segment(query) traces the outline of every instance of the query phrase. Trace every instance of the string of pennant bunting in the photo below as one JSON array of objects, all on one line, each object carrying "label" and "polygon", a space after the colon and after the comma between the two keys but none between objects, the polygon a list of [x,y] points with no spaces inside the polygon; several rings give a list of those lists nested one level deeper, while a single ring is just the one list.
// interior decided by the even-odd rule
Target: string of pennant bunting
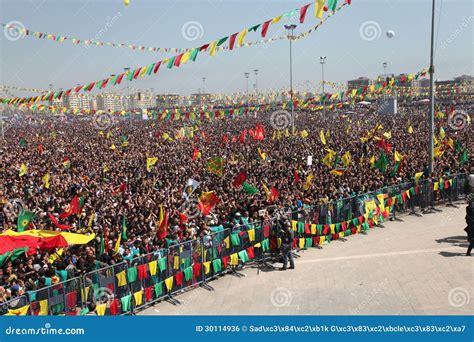
[{"label": "string of pennant bunting", "polygon": [[[16,37],[34,38],[47,41],[51,41],[59,43],[70,42],[75,45],[83,45],[86,47],[93,46],[97,46],[101,47],[105,46],[110,47],[127,48],[136,51],[160,53],[177,53],[189,51],[189,48],[163,47],[150,47],[142,45],[110,42],[105,42],[92,39],[82,39],[69,37],[57,34],[45,33],[38,31],[34,31],[27,28],[23,27],[16,22],[10,23],[1,23],[3,30],[7,32],[9,31]],[[19,39],[15,39],[16,42]]]},{"label": "string of pennant bunting", "polygon": [[[380,95],[391,93],[394,88],[401,86],[406,82],[417,79],[426,75],[429,69],[426,68],[412,74],[408,74],[405,80],[392,79],[367,86],[347,90],[332,94],[324,94],[315,96],[305,101],[295,101],[295,108],[307,109],[314,111],[329,109],[339,108],[345,105],[353,104],[356,100],[371,99]],[[204,118],[211,119],[221,117],[226,117],[223,110],[218,109],[214,111],[212,106],[203,106],[199,107],[185,107],[173,108],[156,111],[151,111],[150,114],[167,121],[171,120]],[[35,103],[22,103],[20,104],[14,104],[17,108],[29,110],[33,111],[48,112],[55,114],[92,114],[109,113],[115,115],[123,115],[127,113],[126,111],[118,111],[111,113],[103,110],[77,109],[70,109],[65,107],[51,106]],[[236,113],[243,110],[259,111],[266,108],[271,104],[279,104],[273,101],[281,96],[269,96],[266,102],[258,106],[253,106],[249,107],[244,103],[237,107],[231,110]],[[0,103],[9,104],[9,99],[4,99],[0,98]],[[282,103],[284,110],[292,102],[284,102]],[[326,105],[319,105],[325,101],[331,101]],[[192,115],[184,115],[184,113],[196,113]],[[398,94],[399,96],[404,94]]]},{"label": "string of pennant bunting", "polygon": [[[186,63],[190,60],[195,62],[199,53],[208,52],[210,56],[214,56],[227,41],[228,49],[232,50],[236,47],[240,47],[244,46],[246,36],[248,32],[255,32],[260,29],[262,38],[266,36],[269,26],[278,23],[283,17],[293,17],[299,13],[299,22],[302,23],[305,21],[307,10],[313,4],[311,3],[289,12],[233,34],[189,50],[181,53],[170,58],[163,59],[151,64],[108,77],[104,79],[84,84],[65,90],[55,91],[51,91],[45,94],[26,98],[13,98],[8,101],[9,104],[15,104],[46,101],[50,101],[67,96],[72,92],[89,92],[94,89],[101,90],[105,88],[108,84],[115,85],[120,84],[124,78],[131,82],[139,77],[149,76],[158,72],[160,66],[164,65],[168,68],[178,67]],[[330,8],[332,13],[336,13],[346,5],[352,2],[349,0],[337,7],[337,0],[328,0],[328,6],[324,6],[325,0],[319,1],[315,2],[315,16],[321,19],[325,8],[328,12]],[[322,22],[312,28],[310,33],[320,26]]]}]

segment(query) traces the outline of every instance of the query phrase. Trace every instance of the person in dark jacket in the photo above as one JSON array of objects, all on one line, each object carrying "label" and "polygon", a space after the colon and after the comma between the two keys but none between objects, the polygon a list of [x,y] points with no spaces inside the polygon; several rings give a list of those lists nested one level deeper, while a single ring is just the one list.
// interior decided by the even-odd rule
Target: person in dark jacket
[{"label": "person in dark jacket", "polygon": [[466,220],[467,226],[465,230],[467,234],[467,238],[469,242],[470,243],[467,251],[466,256],[471,256],[471,252],[474,247],[474,201],[470,201],[467,206],[466,209]]},{"label": "person in dark jacket", "polygon": [[294,234],[291,228],[291,224],[288,222],[282,226],[282,235],[281,237],[282,241],[281,248],[283,259],[283,266],[280,270],[285,270],[287,269],[288,259],[290,263],[290,269],[294,269],[295,268],[294,261],[292,253],[292,242],[294,238]]}]

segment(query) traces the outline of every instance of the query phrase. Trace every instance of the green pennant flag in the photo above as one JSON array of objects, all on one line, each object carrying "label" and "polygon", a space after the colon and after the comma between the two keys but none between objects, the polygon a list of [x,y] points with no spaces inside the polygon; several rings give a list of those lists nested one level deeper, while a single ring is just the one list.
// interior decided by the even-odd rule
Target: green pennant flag
[{"label": "green pennant flag", "polygon": [[155,294],[156,298],[160,297],[163,293],[163,281],[160,282],[154,285]]},{"label": "green pennant flag", "polygon": [[171,69],[173,66],[174,62],[176,58],[176,56],[174,56],[168,60],[167,68]]},{"label": "green pennant flag", "polygon": [[221,271],[222,267],[222,263],[221,259],[216,259],[212,261],[213,269],[215,273],[217,273]]},{"label": "green pennant flag", "polygon": [[23,147],[27,145],[27,142],[25,138],[21,138],[19,141],[19,145]]},{"label": "green pennant flag", "polygon": [[105,250],[105,244],[104,233],[104,229],[102,229],[101,232],[100,240],[99,253],[100,256],[104,254]]},{"label": "green pennant flag", "polygon": [[229,37],[226,37],[222,38],[218,41],[217,46],[219,46],[223,44],[228,38]]},{"label": "green pennant flag", "polygon": [[155,65],[155,63],[153,63],[149,65],[146,71],[146,75],[151,75],[151,73]]},{"label": "green pennant flag", "polygon": [[458,153],[461,151],[462,147],[462,143],[460,141],[456,141],[455,144],[455,152]]},{"label": "green pennant flag", "polygon": [[16,248],[12,251],[8,251],[0,255],[0,267],[2,267],[5,262],[10,258],[11,262],[15,262],[14,261],[28,250],[28,247],[23,247],[25,248]]},{"label": "green pennant flag", "polygon": [[458,159],[458,162],[462,165],[467,162],[468,162],[469,158],[468,152],[467,149],[465,149]]},{"label": "green pennant flag", "polygon": [[398,172],[399,167],[401,162],[396,162],[394,165],[394,167],[391,172],[390,175],[390,177],[394,177]]},{"label": "green pennant flag", "polygon": [[17,231],[19,232],[23,232],[28,225],[29,225],[31,221],[33,221],[36,215],[32,212],[25,210],[21,210],[21,211],[17,219]]},{"label": "green pennant flag", "polygon": [[387,172],[386,171],[386,168],[388,163],[385,151],[381,151],[379,159],[378,159],[374,165],[374,167],[378,169],[383,173]]},{"label": "green pennant flag", "polygon": [[259,193],[259,190],[255,187],[246,182],[243,182],[243,189],[246,194],[255,194]]},{"label": "green pennant flag", "polygon": [[121,236],[121,240],[123,241],[127,241],[128,239],[127,235],[126,218],[124,213],[123,215],[122,221]]},{"label": "green pennant flag", "polygon": [[197,48],[193,49],[190,56],[190,60],[194,62],[195,62],[196,59],[198,54],[199,50],[200,49]]},{"label": "green pennant flag", "polygon": [[116,75],[112,78],[111,83],[114,85],[116,85],[117,80],[119,76],[120,75]]}]

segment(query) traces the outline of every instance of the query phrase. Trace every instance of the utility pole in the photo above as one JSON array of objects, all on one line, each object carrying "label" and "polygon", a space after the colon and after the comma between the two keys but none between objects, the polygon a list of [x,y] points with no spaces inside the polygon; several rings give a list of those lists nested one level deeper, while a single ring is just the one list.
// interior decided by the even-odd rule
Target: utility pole
[{"label": "utility pole", "polygon": [[292,130],[294,130],[295,126],[294,108],[293,93],[293,88],[292,67],[292,42],[294,35],[294,30],[296,27],[295,23],[290,25],[284,25],[284,28],[287,30],[289,42],[289,53],[290,75],[290,87],[291,109],[291,118]]}]

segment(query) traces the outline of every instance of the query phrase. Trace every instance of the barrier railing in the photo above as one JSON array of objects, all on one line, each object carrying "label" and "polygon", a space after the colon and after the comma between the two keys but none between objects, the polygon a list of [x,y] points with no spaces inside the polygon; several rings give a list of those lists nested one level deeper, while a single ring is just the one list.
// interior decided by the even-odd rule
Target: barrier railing
[{"label": "barrier railing", "polygon": [[148,305],[152,304],[160,300],[166,296],[166,294],[164,282],[167,277],[167,272],[166,261],[168,253],[167,249],[160,249],[160,250],[143,255],[135,258],[130,261],[127,267],[127,279],[129,290],[132,296],[131,301],[132,303],[131,310],[136,310]]},{"label": "barrier railing", "polygon": [[[229,271],[233,271],[249,262],[264,262],[268,251],[278,256],[279,238],[273,228],[276,222],[274,218],[265,221],[247,223],[231,228],[215,227],[211,228],[212,232],[198,239],[182,242],[117,264],[104,267],[77,277],[38,289],[0,304],[0,315],[24,314],[33,315],[71,315],[86,314],[89,310],[94,311],[99,315],[119,315],[130,314],[162,299],[173,300],[173,295],[203,284]],[[293,247],[300,250],[322,245],[329,242],[368,230],[383,223],[386,219],[397,220],[397,213],[408,212],[414,214],[436,210],[434,206],[442,203],[453,205],[466,190],[467,174],[456,174],[439,180],[422,180],[385,187],[375,191],[314,206],[305,206],[287,211],[285,215],[291,222],[295,236]]]}]

